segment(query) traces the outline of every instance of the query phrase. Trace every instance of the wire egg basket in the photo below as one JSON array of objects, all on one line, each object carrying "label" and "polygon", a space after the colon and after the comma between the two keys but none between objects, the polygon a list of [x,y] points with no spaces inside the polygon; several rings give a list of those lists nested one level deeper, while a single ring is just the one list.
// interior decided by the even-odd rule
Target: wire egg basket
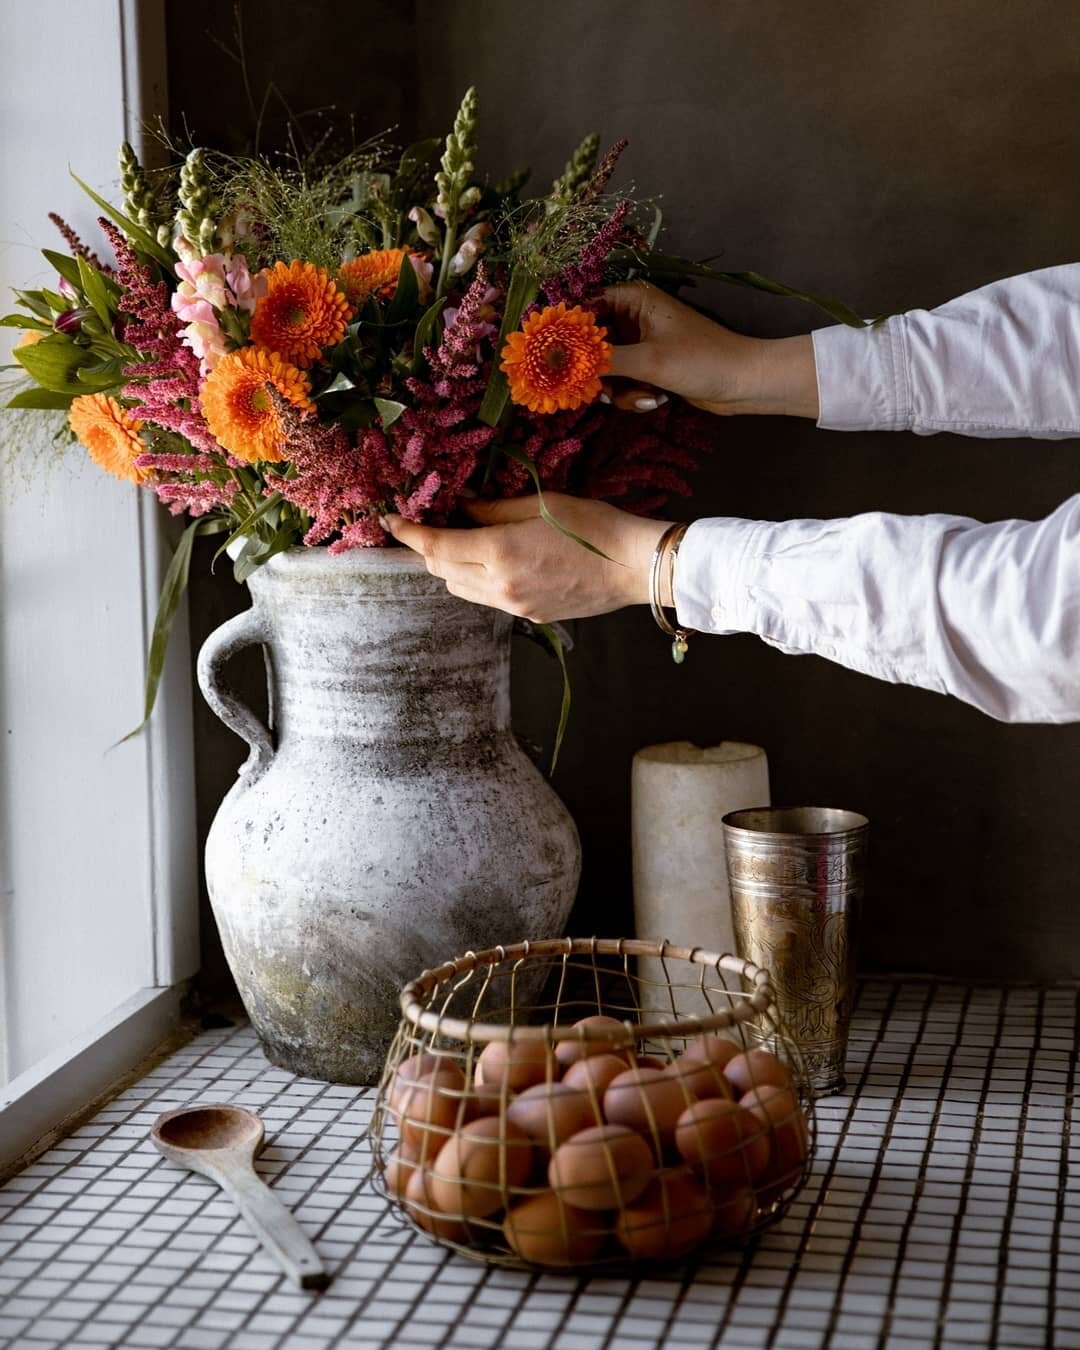
[{"label": "wire egg basket", "polygon": [[474,1259],[522,1268],[593,1270],[683,1258],[704,1242],[741,1243],[784,1213],[808,1176],[816,1138],[812,1091],[798,1048],[781,1025],[768,972],[741,958],[644,940],[567,938],[535,941],[469,954],[419,975],[401,993],[402,1016],[377,1093],[371,1129],[373,1184],[407,1223]]}]

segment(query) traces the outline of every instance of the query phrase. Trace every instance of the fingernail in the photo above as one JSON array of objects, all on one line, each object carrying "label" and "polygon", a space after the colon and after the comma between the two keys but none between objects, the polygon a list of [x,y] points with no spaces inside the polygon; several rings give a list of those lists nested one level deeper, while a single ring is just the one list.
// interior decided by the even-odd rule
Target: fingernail
[{"label": "fingernail", "polygon": [[657,406],[661,406],[669,402],[669,395],[662,393],[656,397],[656,402]]},{"label": "fingernail", "polygon": [[635,408],[639,411],[645,412],[656,410],[659,405],[657,398],[651,396],[639,398],[635,401]]},{"label": "fingernail", "polygon": [[390,519],[388,516],[380,514],[378,517],[379,524],[386,532],[392,532],[392,528]]},{"label": "fingernail", "polygon": [[610,405],[612,401],[610,396],[605,392],[601,392],[599,396],[599,403]]}]

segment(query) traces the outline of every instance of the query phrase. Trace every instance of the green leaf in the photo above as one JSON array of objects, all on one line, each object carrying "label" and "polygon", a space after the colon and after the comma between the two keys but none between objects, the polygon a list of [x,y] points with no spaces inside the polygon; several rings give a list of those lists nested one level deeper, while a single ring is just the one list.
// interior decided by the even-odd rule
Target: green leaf
[{"label": "green leaf", "polygon": [[419,289],[417,275],[407,252],[402,260],[395,292],[387,312],[385,321],[387,325],[399,323],[412,316],[416,309],[419,299]]},{"label": "green leaf", "polygon": [[47,321],[51,327],[52,311],[40,291],[26,291],[14,289],[14,293],[20,303],[41,319]]},{"label": "green leaf", "polygon": [[30,409],[43,410],[66,409],[70,407],[74,395],[55,392],[42,389],[28,389],[14,395],[5,406],[10,409]]},{"label": "green leaf", "polygon": [[413,348],[413,371],[417,370],[422,362],[424,348],[432,342],[437,321],[446,303],[446,297],[442,296],[427,309],[418,322],[415,334]]},{"label": "green leaf", "polygon": [[561,668],[563,683],[563,687],[559,719],[549,772],[549,777],[554,775],[569,718],[571,706],[571,688],[563,644],[555,627],[545,623],[535,623],[535,627],[543,636],[550,646]]},{"label": "green leaf", "polygon": [[49,306],[53,313],[58,314],[65,312],[71,307],[67,299],[58,293],[49,289],[43,288],[40,293],[45,301]]},{"label": "green leaf", "polygon": [[355,382],[343,372],[339,372],[329,384],[315,395],[316,398],[320,398],[326,395],[350,390],[355,388]]},{"label": "green leaf", "polygon": [[389,428],[401,415],[406,409],[406,405],[397,401],[375,397],[373,401],[381,419],[384,430]]},{"label": "green leaf", "polygon": [[490,426],[498,426],[509,399],[509,386],[505,375],[500,368],[500,354],[507,338],[518,326],[525,308],[535,299],[539,289],[539,282],[527,269],[520,265],[513,270],[510,282],[502,321],[496,344],[496,358],[492,365],[492,372],[478,414],[479,420]]},{"label": "green leaf", "polygon": [[702,264],[673,256],[651,252],[643,255],[627,250],[619,250],[612,254],[612,262],[632,263],[642,275],[656,279],[703,278],[799,300],[817,307],[845,326],[860,328],[871,326],[874,321],[865,320],[846,304],[792,288],[753,272],[723,272]]},{"label": "green leaf", "polygon": [[227,528],[227,521],[216,519],[198,519],[187,526],[181,536],[162,585],[148,659],[143,718],[139,725],[115,744],[123,744],[141,732],[152,714],[164,666],[169,640],[177,612],[187,586],[193,545],[197,536],[218,533]]},{"label": "green leaf", "polygon": [[0,327],[7,327],[26,330],[53,332],[52,324],[43,319],[33,318],[24,314],[12,314],[0,318]]},{"label": "green leaf", "polygon": [[92,354],[58,333],[26,347],[15,348],[13,356],[33,379],[46,390],[71,396],[113,388],[117,382],[114,378],[91,374],[82,375],[80,368],[96,364]]},{"label": "green leaf", "polygon": [[138,246],[140,251],[157,261],[171,277],[176,259],[172,254],[157,243],[156,238],[114,207],[95,192],[72,172],[71,176],[74,180],[114,223],[118,225],[132,243]]},{"label": "green leaf", "polygon": [[42,253],[44,257],[61,277],[77,288],[81,286],[80,274],[76,258],[51,250],[43,249]]},{"label": "green leaf", "polygon": [[608,561],[615,561],[598,548],[560,523],[550,512],[545,503],[538,473],[535,464],[527,454],[514,446],[504,445],[497,447],[506,455],[526,468],[535,486],[538,500],[538,514],[549,525],[590,552]]},{"label": "green leaf", "polygon": [[275,491],[264,498],[257,508],[248,515],[228,536],[224,543],[215,553],[211,563],[211,571],[220,557],[235,540],[248,533],[251,526],[264,517],[281,503],[282,499],[281,493]]},{"label": "green leaf", "polygon": [[244,583],[251,574],[272,557],[290,547],[295,540],[295,530],[293,524],[289,522],[278,529],[268,542],[254,537],[250,538],[234,564],[234,576],[238,583]]},{"label": "green leaf", "polygon": [[403,152],[400,159],[397,174],[398,178],[403,180],[402,185],[406,186],[427,167],[441,148],[441,139],[435,138],[419,141],[407,147]]},{"label": "green leaf", "polygon": [[89,264],[80,256],[77,260],[80,277],[80,286],[90,306],[106,328],[111,326],[113,318],[110,307],[108,292],[104,284],[104,280],[100,272]]}]

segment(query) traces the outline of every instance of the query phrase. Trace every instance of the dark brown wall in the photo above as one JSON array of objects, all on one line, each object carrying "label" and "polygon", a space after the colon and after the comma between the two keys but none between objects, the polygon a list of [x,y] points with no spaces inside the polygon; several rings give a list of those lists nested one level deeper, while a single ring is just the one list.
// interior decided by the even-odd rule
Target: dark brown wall
[{"label": "dark brown wall", "polygon": [[[443,130],[465,85],[480,87],[484,165],[496,173],[529,161],[543,187],[585,130],[632,140],[623,168],[644,195],[662,191],[669,247],[843,297],[867,314],[930,305],[997,277],[1075,259],[1080,249],[1080,126],[1074,114],[1080,67],[1080,25],[1066,0],[871,5],[830,0],[807,7],[772,0],[559,3],[418,1],[414,6],[305,4],[305,66],[290,39],[259,50],[288,63],[296,103],[321,102],[317,52],[356,52],[351,95],[375,110],[372,128],[400,119],[425,133]],[[775,799],[855,806],[873,818],[873,862],[863,960],[867,967],[1004,975],[1064,975],[1080,966],[1080,899],[1074,825],[1080,803],[1080,727],[1008,727],[941,696],[881,684],[811,657],[785,657],[751,638],[697,639],[685,667],[676,670],[646,613],[628,612],[576,625],[574,720],[556,783],[579,821],[588,861],[575,928],[616,934],[629,928],[628,769],[634,748],[661,739],[760,741],[770,755]],[[983,519],[1042,516],[1078,488],[1080,449],[1076,442],[972,441],[946,436],[829,433],[774,418],[718,422],[716,451],[680,515],[841,516],[864,510],[952,511]],[[805,331],[819,322],[813,312],[788,302],[718,288],[699,292],[734,327],[766,336]],[[552,672],[533,651],[522,652],[515,683],[517,720],[530,738],[546,736],[558,697]],[[227,733],[199,718],[201,812],[208,819],[240,754]],[[206,629],[213,607],[240,605],[197,581],[193,627]],[[173,49],[173,106],[193,29],[188,3]],[[380,32],[381,55],[369,56],[368,38]]]}]

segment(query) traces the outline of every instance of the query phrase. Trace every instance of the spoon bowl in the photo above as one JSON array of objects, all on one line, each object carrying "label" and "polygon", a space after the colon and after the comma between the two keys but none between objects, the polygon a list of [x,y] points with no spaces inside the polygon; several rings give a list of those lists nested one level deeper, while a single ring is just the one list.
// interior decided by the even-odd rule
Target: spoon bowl
[{"label": "spoon bowl", "polygon": [[259,1117],[244,1108],[228,1105],[206,1105],[180,1108],[163,1114],[155,1123],[151,1137],[156,1146],[166,1145],[171,1156],[174,1151],[241,1150],[255,1154],[264,1140],[264,1127]]}]

